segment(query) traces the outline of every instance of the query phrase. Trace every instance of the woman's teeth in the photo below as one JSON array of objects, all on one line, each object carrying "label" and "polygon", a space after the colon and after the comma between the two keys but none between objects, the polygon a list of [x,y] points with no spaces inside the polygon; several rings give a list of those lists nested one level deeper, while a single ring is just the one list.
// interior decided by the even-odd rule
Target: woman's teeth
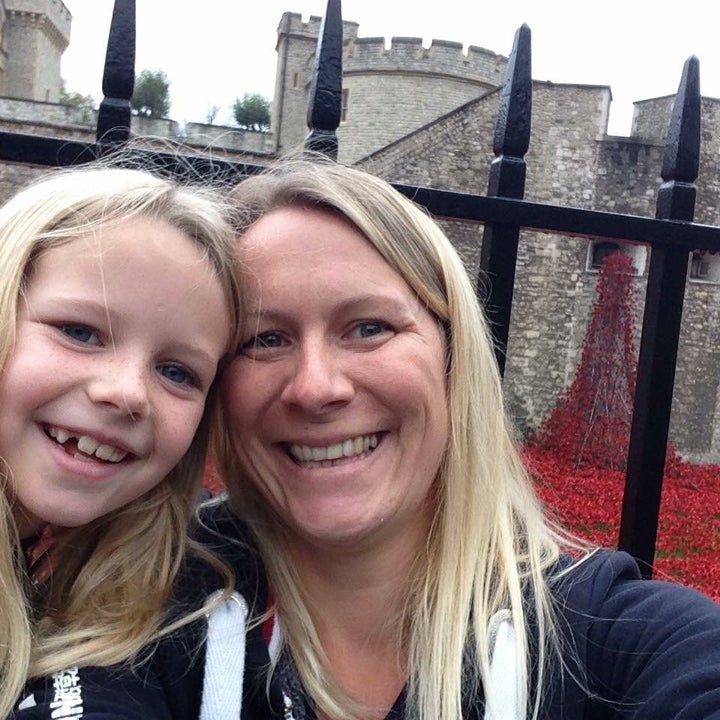
[{"label": "woman's teeth", "polygon": [[348,439],[342,442],[322,447],[313,447],[294,444],[289,447],[290,455],[299,462],[306,462],[310,461],[319,462],[329,461],[361,455],[370,451],[377,447],[379,441],[376,434],[371,434]]}]

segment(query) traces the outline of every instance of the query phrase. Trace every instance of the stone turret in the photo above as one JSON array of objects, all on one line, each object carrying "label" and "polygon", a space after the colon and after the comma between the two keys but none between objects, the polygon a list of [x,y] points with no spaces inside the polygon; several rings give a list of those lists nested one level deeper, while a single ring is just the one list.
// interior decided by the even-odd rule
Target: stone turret
[{"label": "stone turret", "polygon": [[[303,22],[301,14],[285,11],[278,26],[276,82],[272,110],[271,127],[275,135],[277,150],[282,153],[301,146],[308,133],[307,122],[307,107],[314,60],[322,19],[318,16],[311,16],[307,22]],[[344,39],[357,37],[358,23],[344,21],[343,26]]]},{"label": "stone turret", "polygon": [[55,103],[59,101],[61,86],[60,61],[62,54],[69,44],[72,17],[62,0],[4,0],[3,48],[5,53],[2,94],[7,97]]},{"label": "stone turret", "polygon": [[[435,40],[426,48],[420,38],[394,37],[388,45],[383,37],[358,38],[358,23],[344,22],[343,83],[343,104],[341,124],[338,133],[340,144],[340,160],[350,163],[400,138],[462,105],[500,86],[504,80],[507,58],[485,49],[473,46],[464,51],[461,43]],[[310,84],[321,18],[313,16],[305,23],[299,14],[286,12],[283,16],[278,29],[278,58],[272,124],[279,152],[286,152],[300,145],[307,134],[306,115]]]}]

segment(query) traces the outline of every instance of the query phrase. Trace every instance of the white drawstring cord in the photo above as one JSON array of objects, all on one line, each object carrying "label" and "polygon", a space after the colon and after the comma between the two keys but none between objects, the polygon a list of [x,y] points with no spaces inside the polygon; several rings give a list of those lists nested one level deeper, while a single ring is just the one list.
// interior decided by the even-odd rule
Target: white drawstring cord
[{"label": "white drawstring cord", "polygon": [[[490,672],[490,680],[491,688],[485,693],[486,701],[484,720],[518,720],[518,683],[515,634],[509,610],[503,610],[498,612],[491,618],[488,630],[490,644],[493,648],[492,652]],[[492,714],[489,701],[489,694],[493,699]]]},{"label": "white drawstring cord", "polygon": [[[226,600],[208,612],[208,622],[205,667],[200,715],[200,720],[239,720],[241,713],[245,659],[246,627],[249,610],[246,600],[236,591]],[[209,598],[210,601],[221,595],[220,591]]]}]

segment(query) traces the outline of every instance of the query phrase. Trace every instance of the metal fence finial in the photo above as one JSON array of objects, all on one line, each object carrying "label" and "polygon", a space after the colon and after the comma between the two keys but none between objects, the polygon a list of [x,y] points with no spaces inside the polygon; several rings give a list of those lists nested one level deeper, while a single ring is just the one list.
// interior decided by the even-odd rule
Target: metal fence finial
[{"label": "metal fence finial", "polygon": [[134,91],[135,69],[135,0],[115,0],[107,47],[102,85],[104,97],[99,108],[96,135],[98,143],[113,145],[119,143],[127,142],[130,136],[131,108],[130,100]]},{"label": "metal fence finial", "polygon": [[336,131],[341,119],[342,84],[343,26],[340,0],[328,0],[326,13],[323,19],[319,36],[308,106],[307,121],[310,132],[305,141],[306,149],[322,153],[334,159],[337,159],[338,143]]}]

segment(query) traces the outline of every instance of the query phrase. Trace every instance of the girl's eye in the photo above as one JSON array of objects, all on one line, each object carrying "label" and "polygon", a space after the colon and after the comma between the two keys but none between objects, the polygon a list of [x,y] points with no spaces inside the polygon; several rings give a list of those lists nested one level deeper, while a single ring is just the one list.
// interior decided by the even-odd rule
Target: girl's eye
[{"label": "girl's eye", "polygon": [[158,369],[160,374],[171,382],[180,385],[196,385],[195,377],[192,373],[181,365],[173,364],[160,365]]},{"label": "girl's eye", "polygon": [[365,321],[357,324],[351,331],[352,336],[360,339],[374,337],[383,334],[391,329],[389,325],[380,321]]},{"label": "girl's eye", "polygon": [[252,352],[281,347],[284,345],[284,340],[281,334],[273,331],[268,331],[254,336],[241,344],[240,349],[243,352]]},{"label": "girl's eye", "polygon": [[100,345],[100,340],[96,331],[89,327],[81,324],[66,323],[59,326],[60,331],[74,341],[80,343],[92,345]]}]

